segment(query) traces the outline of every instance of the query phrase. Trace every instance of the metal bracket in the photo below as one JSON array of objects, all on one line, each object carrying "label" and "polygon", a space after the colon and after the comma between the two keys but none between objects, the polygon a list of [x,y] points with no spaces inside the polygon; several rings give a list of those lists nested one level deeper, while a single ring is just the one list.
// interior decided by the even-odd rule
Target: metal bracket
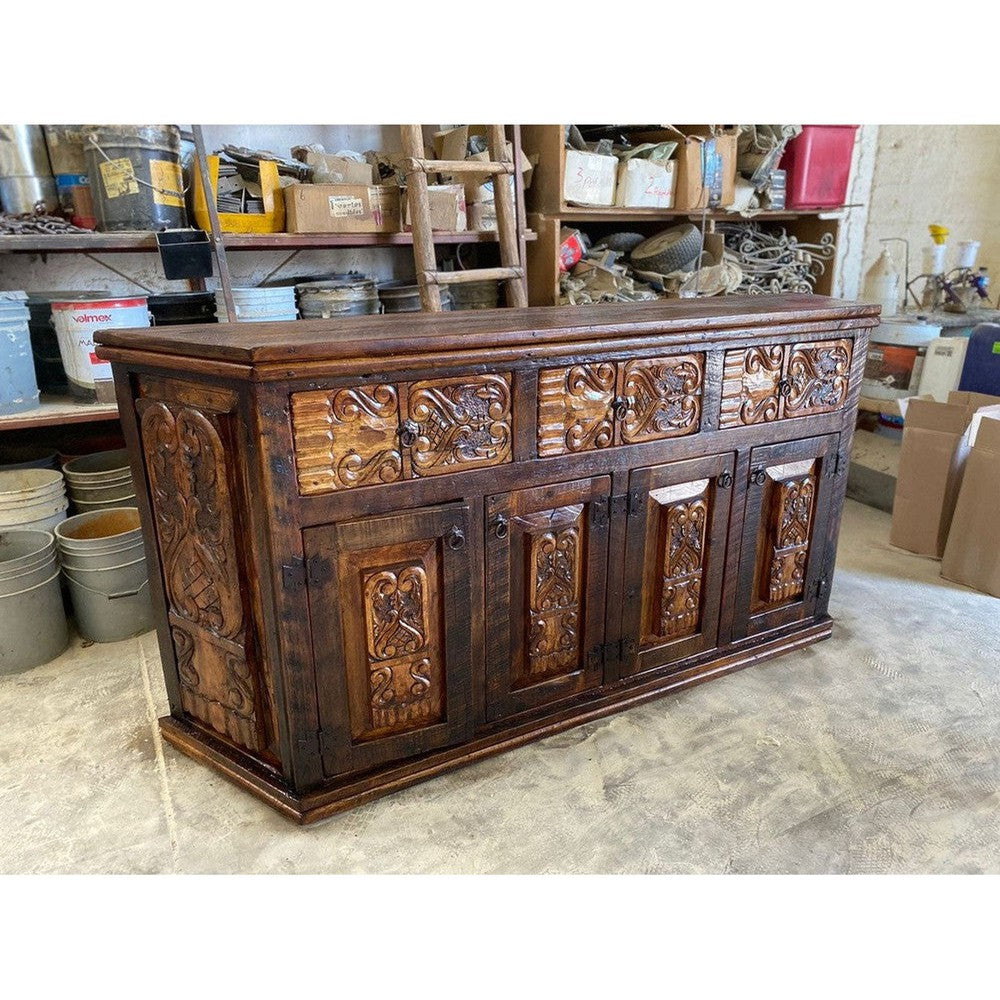
[{"label": "metal bracket", "polygon": [[306,587],[306,573],[305,562],[302,557],[297,556],[292,558],[290,563],[282,565],[282,579],[285,590],[298,590]]},{"label": "metal bracket", "polygon": [[628,516],[633,517],[639,515],[643,510],[646,496],[643,490],[634,490],[629,492],[628,497]]},{"label": "metal bracket", "polygon": [[609,500],[605,497],[600,497],[591,501],[591,508],[590,512],[591,524],[596,528],[603,528],[607,526],[609,522]]}]

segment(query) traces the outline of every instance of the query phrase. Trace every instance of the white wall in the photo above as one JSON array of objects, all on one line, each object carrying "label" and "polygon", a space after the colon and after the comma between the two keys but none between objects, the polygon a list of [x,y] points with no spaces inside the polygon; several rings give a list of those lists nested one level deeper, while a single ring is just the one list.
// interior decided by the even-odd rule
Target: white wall
[{"label": "white wall", "polygon": [[[952,255],[959,239],[981,240],[978,264],[989,266],[994,282],[1000,281],[1000,125],[951,126],[945,125],[882,125],[878,132],[864,238],[860,260],[856,251],[852,264],[866,271],[881,253],[880,237],[904,237],[910,241],[910,279],[921,273],[921,248],[930,242],[927,226],[933,223],[949,227]],[[901,245],[889,245],[901,273],[903,262]]]}]

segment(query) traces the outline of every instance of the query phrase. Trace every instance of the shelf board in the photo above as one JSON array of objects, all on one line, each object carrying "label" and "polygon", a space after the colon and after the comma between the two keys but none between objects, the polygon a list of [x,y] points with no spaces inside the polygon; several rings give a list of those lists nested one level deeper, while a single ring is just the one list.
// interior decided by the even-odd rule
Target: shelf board
[{"label": "shelf board", "polygon": [[[94,233],[72,233],[19,235],[0,235],[0,252],[28,253],[156,252],[157,247],[155,234],[151,232]],[[224,234],[224,244],[227,250],[288,250],[323,248],[413,245],[412,232],[370,234]],[[434,243],[447,244],[497,242],[496,232],[464,231],[452,233],[434,233]],[[536,239],[535,233],[526,230],[525,240]]]},{"label": "shelf board", "polygon": [[8,431],[47,426],[81,423],[118,419],[118,410],[115,404],[78,402],[67,396],[42,394],[40,407],[32,410],[16,414],[0,416],[0,431]]},{"label": "shelf board", "polygon": [[707,218],[717,221],[744,221],[793,219],[803,217],[821,217],[840,212],[842,208],[833,208],[808,210],[766,211],[758,212],[751,216],[744,216],[737,212],[722,210],[711,210],[705,213],[699,210],[659,209],[607,207],[582,207],[565,205],[555,217],[568,220],[595,220],[622,221],[648,219],[662,219],[683,218],[700,219],[704,213]]}]

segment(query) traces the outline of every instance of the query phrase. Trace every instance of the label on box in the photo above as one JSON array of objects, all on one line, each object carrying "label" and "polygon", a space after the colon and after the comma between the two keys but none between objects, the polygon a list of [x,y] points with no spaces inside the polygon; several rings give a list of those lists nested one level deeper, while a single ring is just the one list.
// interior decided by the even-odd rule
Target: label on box
[{"label": "label on box", "polygon": [[365,213],[364,201],[360,197],[347,195],[332,195],[328,198],[330,215],[335,218],[356,217],[363,217]]}]

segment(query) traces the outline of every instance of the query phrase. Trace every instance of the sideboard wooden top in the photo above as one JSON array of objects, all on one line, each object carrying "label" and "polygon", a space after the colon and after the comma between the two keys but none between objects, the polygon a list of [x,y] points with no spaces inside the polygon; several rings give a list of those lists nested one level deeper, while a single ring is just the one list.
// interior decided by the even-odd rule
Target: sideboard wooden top
[{"label": "sideboard wooden top", "polygon": [[781,335],[781,327],[793,324],[829,324],[834,327],[869,326],[877,322],[879,306],[814,295],[792,294],[775,296],[737,297],[600,305],[588,308],[570,306],[345,317],[335,319],[269,323],[228,323],[102,331],[95,335],[99,357],[110,360],[134,359],[137,352],[247,365],[339,360],[503,348],[526,348],[577,342],[611,341],[648,335],[676,336],[678,341],[723,340],[759,327],[761,337]]}]

